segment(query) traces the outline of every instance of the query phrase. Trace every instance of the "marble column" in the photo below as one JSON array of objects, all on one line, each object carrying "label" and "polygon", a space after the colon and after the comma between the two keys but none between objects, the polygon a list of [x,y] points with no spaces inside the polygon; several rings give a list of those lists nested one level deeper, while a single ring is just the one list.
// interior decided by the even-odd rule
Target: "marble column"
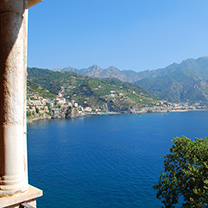
[{"label": "marble column", "polygon": [[42,196],[42,191],[32,186],[28,185],[27,160],[26,123],[26,83],[27,47],[27,27],[28,13],[27,9],[42,1],[40,0],[0,0],[0,207],[12,208],[29,206],[36,207],[36,198]]},{"label": "marble column", "polygon": [[0,196],[11,195],[19,192],[23,192],[28,189],[27,172],[27,165],[26,130],[26,118],[25,114],[26,104],[26,67],[27,45],[26,43],[27,39],[27,10],[25,10],[28,5],[26,0],[0,0],[0,100],[1,98],[0,107]]}]

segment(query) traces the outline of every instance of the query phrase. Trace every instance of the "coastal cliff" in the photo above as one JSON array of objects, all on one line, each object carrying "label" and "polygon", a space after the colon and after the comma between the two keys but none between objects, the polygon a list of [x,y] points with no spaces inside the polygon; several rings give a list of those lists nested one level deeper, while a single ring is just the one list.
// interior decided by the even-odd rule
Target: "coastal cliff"
[{"label": "coastal cliff", "polygon": [[91,115],[97,115],[121,113],[126,114],[144,113],[153,112],[166,112],[183,111],[199,109],[207,109],[207,105],[202,101],[195,102],[190,104],[189,102],[181,103],[172,103],[157,97],[140,87],[112,78],[104,79],[92,78],[77,74],[73,72],[56,72],[36,68],[28,69],[27,102],[27,114],[28,122],[40,119],[72,118],[76,118]]}]

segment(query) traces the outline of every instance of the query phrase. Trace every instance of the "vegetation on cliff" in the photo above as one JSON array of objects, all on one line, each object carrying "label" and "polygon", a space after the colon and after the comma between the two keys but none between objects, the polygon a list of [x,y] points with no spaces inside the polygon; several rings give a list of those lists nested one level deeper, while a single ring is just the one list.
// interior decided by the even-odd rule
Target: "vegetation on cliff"
[{"label": "vegetation on cliff", "polygon": [[183,61],[179,64],[174,63],[164,68],[153,70],[149,70],[137,72],[130,70],[124,70],[122,71],[117,68],[112,66],[107,68],[108,69],[103,69],[96,65],[91,66],[87,68],[81,69],[70,67],[66,67],[62,69],[57,69],[54,71],[67,72],[75,72],[79,74],[91,77],[95,77],[104,79],[109,78],[114,78],[130,83],[134,83],[139,86],[140,86],[148,91],[164,100],[175,103],[186,102],[192,104],[197,102],[208,103],[208,57],[203,57],[196,59],[188,59]]},{"label": "vegetation on cliff", "polygon": [[[89,106],[99,108],[102,110],[118,112],[129,112],[133,109],[139,109],[146,106],[151,106],[156,103],[157,97],[153,95],[147,91],[138,86],[132,85],[113,78],[104,79],[92,78],[77,74],[73,72],[55,72],[48,70],[44,69],[32,68],[28,68],[28,83],[31,87],[33,82],[41,88],[46,90],[46,92],[44,91],[48,97],[52,97],[52,95],[56,95],[61,94],[61,96],[69,100],[72,100],[82,106],[85,107]],[[42,90],[37,87],[36,89]]]}]

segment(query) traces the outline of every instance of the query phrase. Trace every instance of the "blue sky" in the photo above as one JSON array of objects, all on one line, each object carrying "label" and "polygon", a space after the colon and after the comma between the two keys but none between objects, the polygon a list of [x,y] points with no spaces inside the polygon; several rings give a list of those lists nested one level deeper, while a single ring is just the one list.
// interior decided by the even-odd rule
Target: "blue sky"
[{"label": "blue sky", "polygon": [[208,1],[206,0],[57,0],[45,0],[29,10],[29,27],[28,50],[28,66],[35,67],[54,69],[54,68],[70,66],[78,68],[85,68],[97,63],[102,68],[114,66],[122,70],[128,70],[141,71],[149,69],[153,69],[162,68],[175,62],[179,63],[183,60],[189,58],[196,58],[208,55]]}]

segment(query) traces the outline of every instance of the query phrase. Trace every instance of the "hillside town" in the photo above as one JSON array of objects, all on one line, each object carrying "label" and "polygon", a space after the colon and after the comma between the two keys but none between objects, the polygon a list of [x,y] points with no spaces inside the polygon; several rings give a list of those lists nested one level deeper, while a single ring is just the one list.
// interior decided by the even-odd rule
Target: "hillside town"
[{"label": "hillside town", "polygon": [[139,109],[129,108],[129,111],[125,112],[116,111],[116,112],[109,111],[107,107],[105,110],[94,106],[82,106],[77,103],[73,99],[71,100],[64,98],[62,93],[60,92],[56,98],[52,98],[50,99],[41,97],[38,93],[32,92],[27,92],[27,119],[29,124],[36,120],[47,119],[72,118],[70,119],[76,118],[83,117],[91,115],[96,115],[119,114],[123,113],[136,114],[150,113],[173,112],[179,112],[195,110],[203,110],[207,109],[206,106],[202,106],[200,102],[196,103],[193,105],[188,105],[188,103],[171,103],[166,101],[160,100],[153,106],[148,106],[148,105],[144,107]]}]

